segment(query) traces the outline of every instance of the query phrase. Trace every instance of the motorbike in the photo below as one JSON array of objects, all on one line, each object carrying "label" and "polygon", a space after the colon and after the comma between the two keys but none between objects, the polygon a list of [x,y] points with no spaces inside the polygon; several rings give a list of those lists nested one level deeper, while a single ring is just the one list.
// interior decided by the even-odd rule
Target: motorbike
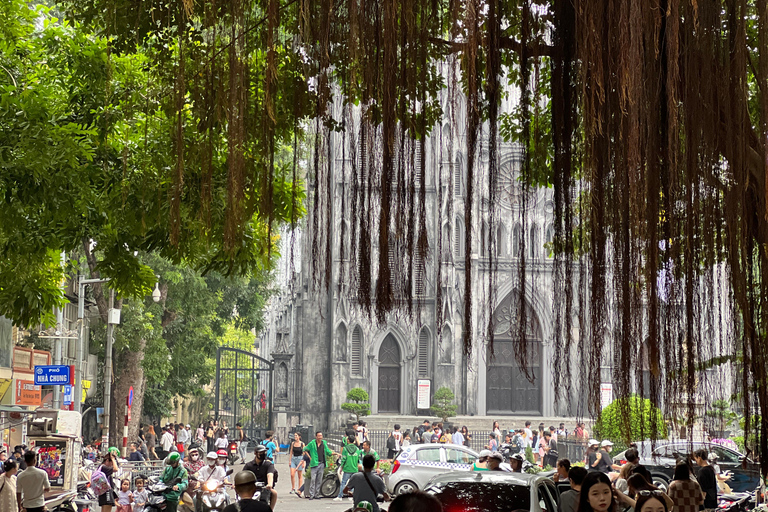
[{"label": "motorbike", "polygon": [[77,483],[77,495],[75,499],[75,503],[77,507],[78,512],[88,512],[99,508],[95,505],[97,502],[97,497],[90,486],[90,481],[81,481]]},{"label": "motorbike", "polygon": [[52,512],[77,512],[78,510],[77,506],[75,503],[75,499],[77,495],[76,491],[68,491],[70,492],[65,492],[45,501],[45,509]]},{"label": "motorbike", "polygon": [[[225,483],[217,480],[208,480],[202,484],[198,498],[201,502],[201,508],[202,512],[221,512],[230,502]],[[227,476],[232,475],[233,469],[227,470]]]},{"label": "motorbike", "polygon": [[228,460],[231,467],[236,462],[239,457],[238,452],[238,441],[230,441],[228,448]]},{"label": "motorbike", "polygon": [[167,500],[166,493],[170,491],[174,485],[178,484],[182,480],[179,478],[174,479],[168,483],[161,482],[158,477],[151,477],[149,480],[150,484],[147,488],[150,493],[145,509],[145,512],[160,512],[164,511],[167,505]]},{"label": "motorbike", "polygon": [[340,458],[336,458],[334,463],[333,470],[324,476],[319,493],[324,497],[329,498],[335,498],[339,494],[342,472],[342,468],[340,462]]},{"label": "motorbike", "polygon": [[746,512],[755,508],[756,502],[755,493],[751,492],[740,492],[720,495],[718,498],[718,510],[725,512]]}]

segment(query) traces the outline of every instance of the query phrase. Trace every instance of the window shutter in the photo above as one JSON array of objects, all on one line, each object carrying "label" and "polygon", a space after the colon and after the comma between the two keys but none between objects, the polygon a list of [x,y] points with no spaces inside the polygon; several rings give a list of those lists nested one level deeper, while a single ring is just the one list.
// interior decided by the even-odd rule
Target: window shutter
[{"label": "window shutter", "polygon": [[462,195],[462,178],[460,166],[455,164],[451,163],[451,166],[453,170],[454,182],[454,195],[458,197]]},{"label": "window shutter", "polygon": [[418,297],[423,297],[425,294],[425,284],[424,280],[425,274],[425,261],[421,260],[417,255],[417,258],[415,272],[415,292]]},{"label": "window shutter", "polygon": [[429,336],[426,329],[422,329],[419,337],[418,354],[418,373],[419,377],[424,377],[428,376],[429,364]]},{"label": "window shutter", "polygon": [[351,371],[352,375],[361,376],[362,374],[362,357],[363,353],[362,346],[362,334],[360,328],[356,327],[353,332],[352,337],[351,358]]},{"label": "window shutter", "polygon": [[461,225],[457,219],[454,231],[454,248],[456,257],[459,258],[462,256],[461,246],[462,240],[462,235],[460,227]]},{"label": "window shutter", "polygon": [[[417,188],[420,186],[422,179],[421,173],[422,171],[422,165],[421,142],[418,140],[412,140],[412,144],[414,145],[414,162],[413,166],[414,178],[414,182]],[[426,172],[426,168],[424,171]]]}]

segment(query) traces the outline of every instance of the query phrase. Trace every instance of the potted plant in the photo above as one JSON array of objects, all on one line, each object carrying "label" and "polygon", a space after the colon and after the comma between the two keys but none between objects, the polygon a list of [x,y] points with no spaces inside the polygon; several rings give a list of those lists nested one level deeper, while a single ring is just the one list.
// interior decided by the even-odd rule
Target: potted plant
[{"label": "potted plant", "polygon": [[356,421],[360,421],[360,418],[371,414],[369,400],[369,394],[362,388],[357,387],[347,391],[346,398],[347,402],[341,404],[341,409],[345,411],[349,412],[355,416]]},{"label": "potted plant", "polygon": [[435,393],[433,400],[433,404],[430,409],[433,414],[441,418],[445,428],[449,428],[448,418],[456,416],[457,406],[453,403],[455,396],[453,392],[447,387],[440,387]]}]

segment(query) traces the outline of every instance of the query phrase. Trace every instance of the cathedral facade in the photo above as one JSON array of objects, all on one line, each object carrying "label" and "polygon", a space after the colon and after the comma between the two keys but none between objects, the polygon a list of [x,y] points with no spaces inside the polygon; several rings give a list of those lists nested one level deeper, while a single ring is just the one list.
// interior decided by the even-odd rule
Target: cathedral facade
[{"label": "cathedral facade", "polygon": [[[459,144],[449,152],[447,126],[427,139],[425,157],[426,226],[429,251],[425,264],[413,273],[417,307],[410,313],[404,309],[390,313],[382,324],[362,307],[339,274],[346,272],[342,248],[341,231],[349,234],[350,212],[340,209],[351,183],[342,158],[334,158],[333,259],[333,284],[330,289],[312,275],[312,207],[300,229],[283,235],[277,287],[282,291],[269,304],[266,329],[261,333],[259,352],[275,360],[274,405],[277,411],[285,411],[288,422],[337,427],[349,416],[340,409],[349,388],[360,387],[369,392],[372,414],[401,415],[425,414],[418,401],[418,383],[428,381],[431,395],[441,387],[448,387],[456,396],[459,414],[540,417],[579,414],[568,399],[555,403],[552,370],[552,316],[553,262],[551,249],[553,213],[552,190],[545,188],[523,190],[519,178],[522,150],[513,144],[500,144],[498,201],[491,224],[487,200],[473,202],[473,224],[465,227],[466,155]],[[519,296],[520,262],[525,251],[527,359],[531,379],[517,365],[513,337]],[[469,249],[472,265],[473,312],[471,326],[463,318],[465,253]],[[488,158],[487,152],[480,149],[477,183],[485,183]],[[345,155],[342,145],[351,141],[332,133],[332,154]],[[463,329],[472,329],[474,344],[469,354],[463,350]],[[493,355],[486,341],[489,315],[493,315],[494,334]],[[472,229],[472,248],[465,248],[465,229]],[[438,325],[438,295],[442,308]],[[493,303],[487,300],[493,285]],[[492,228],[495,242],[489,243]]]}]

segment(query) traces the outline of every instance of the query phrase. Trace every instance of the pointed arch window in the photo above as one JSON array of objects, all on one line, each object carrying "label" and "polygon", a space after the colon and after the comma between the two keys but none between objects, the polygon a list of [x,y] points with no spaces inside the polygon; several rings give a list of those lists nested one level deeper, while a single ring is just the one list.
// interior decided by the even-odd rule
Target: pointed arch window
[{"label": "pointed arch window", "polygon": [[547,227],[546,236],[546,243],[548,244],[547,253],[547,258],[552,258],[554,254],[554,249],[553,242],[554,236],[553,227],[551,224]]},{"label": "pointed arch window", "polygon": [[439,349],[439,362],[442,364],[448,364],[452,363],[453,340],[451,328],[446,324],[442,330]]},{"label": "pointed arch window", "polygon": [[454,252],[456,258],[464,258],[464,227],[461,219],[457,216],[456,223],[454,233]]},{"label": "pointed arch window", "polygon": [[522,255],[520,254],[522,243],[522,230],[520,225],[516,224],[513,230],[512,249],[512,257],[518,258]]},{"label": "pointed arch window", "polygon": [[529,256],[532,259],[537,259],[539,254],[538,237],[538,229],[535,224],[531,226],[530,234],[530,238],[529,245],[530,249]]},{"label": "pointed arch window", "polygon": [[418,377],[427,377],[429,373],[429,333],[426,328],[422,328],[419,336],[418,347]]},{"label": "pointed arch window", "polygon": [[458,163],[452,163],[453,172],[454,192],[454,197],[461,197],[463,194],[463,175],[461,167]]},{"label": "pointed arch window", "polygon": [[340,323],[337,328],[336,332],[335,347],[334,351],[335,355],[335,360],[339,362],[347,362],[347,328],[344,323]]},{"label": "pointed arch window", "polygon": [[501,258],[507,256],[507,233],[504,224],[500,223],[497,227],[496,232],[496,243],[497,257]]},{"label": "pointed arch window", "polygon": [[363,368],[363,338],[361,329],[358,325],[353,331],[352,335],[350,357],[350,371],[353,376],[362,376]]},{"label": "pointed arch window", "polygon": [[450,234],[450,228],[449,223],[444,223],[442,230],[442,261],[450,261],[452,242]]}]

